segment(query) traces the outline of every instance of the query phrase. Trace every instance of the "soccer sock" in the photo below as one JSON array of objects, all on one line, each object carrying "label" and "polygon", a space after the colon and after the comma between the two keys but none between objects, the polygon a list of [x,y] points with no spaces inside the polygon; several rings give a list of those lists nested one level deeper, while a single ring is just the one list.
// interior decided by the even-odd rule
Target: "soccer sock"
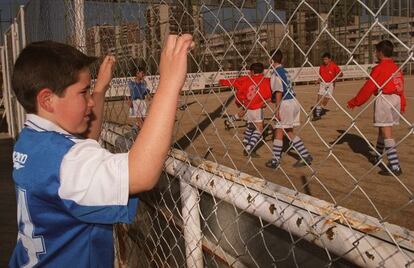
[{"label": "soccer sock", "polygon": [[385,146],[385,148],[387,155],[388,160],[390,165],[393,170],[397,170],[400,169],[400,163],[397,155],[397,151],[395,147],[395,143],[394,139],[386,139],[384,140]]},{"label": "soccer sock", "polygon": [[250,140],[253,133],[254,129],[250,128],[251,127],[246,127],[245,132],[244,130],[244,134],[243,145],[246,146],[247,146]]},{"label": "soccer sock", "polygon": [[281,157],[282,150],[283,146],[283,140],[274,139],[273,142],[272,154],[273,154],[272,160],[275,161],[280,161]]},{"label": "soccer sock", "polygon": [[301,156],[305,158],[310,156],[309,152],[308,151],[305,147],[303,141],[297,136],[295,136],[292,141],[294,146]]},{"label": "soccer sock", "polygon": [[384,138],[381,136],[377,138],[376,149],[377,153],[381,155],[383,153],[384,147]]},{"label": "soccer sock", "polygon": [[261,132],[254,130],[250,139],[249,142],[246,147],[246,151],[251,152],[255,147],[261,139]]},{"label": "soccer sock", "polygon": [[316,116],[321,116],[322,111],[322,107],[319,105],[318,105],[315,110]]}]

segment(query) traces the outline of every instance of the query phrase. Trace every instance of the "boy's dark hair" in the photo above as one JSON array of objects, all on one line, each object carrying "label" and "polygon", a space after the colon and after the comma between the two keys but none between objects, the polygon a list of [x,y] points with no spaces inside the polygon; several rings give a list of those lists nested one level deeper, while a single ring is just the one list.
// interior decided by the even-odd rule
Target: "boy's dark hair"
[{"label": "boy's dark hair", "polygon": [[258,62],[256,63],[254,63],[250,65],[250,72],[251,70],[254,74],[258,74],[263,73],[264,69],[264,65],[262,63]]},{"label": "boy's dark hair", "polygon": [[138,65],[133,64],[131,69],[129,70],[131,70],[131,74],[134,75],[139,72],[144,72],[144,73],[146,72],[146,68],[144,66]]},{"label": "boy's dark hair", "polygon": [[270,54],[272,56],[272,60],[275,62],[280,63],[282,63],[283,58],[283,54],[281,50],[279,49],[277,50],[272,50]]},{"label": "boy's dark hair", "polygon": [[376,44],[375,46],[376,50],[380,52],[386,57],[392,57],[393,53],[393,50],[394,46],[392,42],[388,40],[383,40]]},{"label": "boy's dark hair", "polygon": [[97,58],[88,56],[71,46],[51,41],[33,42],[23,49],[16,61],[14,66],[12,78],[12,87],[20,104],[23,106],[27,113],[37,113],[37,108],[36,97],[40,90],[47,88],[58,96],[63,96],[66,88],[78,81],[78,76],[80,71],[90,66]]},{"label": "boy's dark hair", "polygon": [[322,58],[327,58],[332,59],[331,54],[329,52],[325,52],[322,56]]}]

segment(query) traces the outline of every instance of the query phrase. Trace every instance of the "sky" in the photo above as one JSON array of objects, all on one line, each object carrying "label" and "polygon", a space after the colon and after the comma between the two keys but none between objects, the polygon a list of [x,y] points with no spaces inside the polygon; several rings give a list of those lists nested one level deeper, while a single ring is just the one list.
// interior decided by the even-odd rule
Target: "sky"
[{"label": "sky", "polygon": [[[131,20],[135,21],[139,21],[144,25],[144,12],[147,6],[140,4],[134,4],[104,3],[86,1],[85,10],[86,26],[88,27],[99,24],[118,24],[120,20],[127,21]],[[44,19],[63,21],[64,17],[63,2],[62,0],[56,0],[52,1],[54,13],[45,13],[44,8],[45,3],[33,3],[39,0],[0,0],[0,16],[1,14],[0,24],[1,36],[9,28],[11,19],[13,19],[17,13],[20,5],[26,5],[29,1],[34,10],[41,10],[41,15],[37,15],[36,20],[39,16]],[[217,23],[216,17],[220,19],[220,23],[228,30],[234,28],[241,16],[238,9],[230,8],[223,8],[219,10],[215,7],[207,7],[202,10],[204,14],[205,26],[205,32],[211,32]],[[239,22],[238,28],[243,28],[248,26],[247,21],[253,24],[263,22],[267,9],[267,3],[263,0],[258,0],[257,9],[242,9],[244,19]],[[67,29],[62,28],[63,23],[57,23],[57,25],[48,25],[44,22],[39,24],[41,26],[29,28],[29,32],[34,29],[39,30],[42,28],[46,33],[44,35],[48,37],[55,32],[59,35],[63,35]],[[274,14],[267,14],[265,22],[278,21]],[[282,13],[277,14],[283,19],[284,17]],[[64,37],[60,36],[56,39],[61,39]],[[274,0],[270,0],[272,6]],[[41,1],[46,3],[47,1]],[[51,36],[53,38],[56,36]]]}]

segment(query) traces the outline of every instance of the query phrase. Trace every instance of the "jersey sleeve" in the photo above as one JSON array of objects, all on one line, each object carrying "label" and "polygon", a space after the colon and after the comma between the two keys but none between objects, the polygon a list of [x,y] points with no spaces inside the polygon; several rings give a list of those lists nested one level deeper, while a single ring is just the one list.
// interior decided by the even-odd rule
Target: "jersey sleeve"
[{"label": "jersey sleeve", "polygon": [[377,87],[373,81],[373,80],[380,84],[379,77],[379,72],[378,68],[374,67],[369,77],[363,86],[355,97],[349,101],[348,102],[348,107],[352,108],[356,106],[360,106],[364,104],[376,91]]},{"label": "jersey sleeve", "polygon": [[277,92],[283,92],[283,85],[281,80],[277,75],[273,74],[272,75],[270,79],[270,84],[272,93]]},{"label": "jersey sleeve", "polygon": [[219,84],[222,86],[233,86],[234,83],[236,79],[234,78],[228,78],[226,79],[221,79],[219,80]]},{"label": "jersey sleeve", "polygon": [[240,77],[234,80],[234,86],[236,89],[236,96],[237,102],[239,102],[242,106],[246,106],[246,105],[248,102],[247,98],[246,85],[246,77]]},{"label": "jersey sleeve", "polygon": [[129,79],[128,83],[128,87],[130,91],[130,97],[133,99],[135,99],[136,95],[135,97],[135,85],[134,81],[130,81]]},{"label": "jersey sleeve", "polygon": [[261,98],[265,101],[270,100],[272,95],[270,84],[270,78],[264,78],[261,82],[259,89],[260,95]]},{"label": "jersey sleeve", "polygon": [[86,222],[93,223],[110,224],[120,222],[130,223],[134,218],[138,200],[129,196],[128,153],[117,154],[113,154],[101,147],[95,140],[88,139],[76,143],[68,152],[63,159],[60,170],[60,186],[58,192],[59,196],[68,212],[80,220]]}]

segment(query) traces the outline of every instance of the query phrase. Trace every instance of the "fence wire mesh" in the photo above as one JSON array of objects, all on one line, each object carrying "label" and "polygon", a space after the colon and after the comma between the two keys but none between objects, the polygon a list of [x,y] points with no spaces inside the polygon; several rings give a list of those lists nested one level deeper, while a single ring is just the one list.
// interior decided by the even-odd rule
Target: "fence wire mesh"
[{"label": "fence wire mesh", "polygon": [[[414,154],[413,124],[414,120],[414,102],[412,69],[414,41],[414,1],[390,0],[306,0],[300,1],[244,0],[104,1],[32,0],[23,8],[27,43],[44,39],[50,39],[74,45],[89,55],[100,57],[111,53],[117,57],[117,65],[105,105],[105,121],[101,141],[102,145],[114,152],[126,152],[138,134],[147,109],[139,108],[135,114],[128,81],[144,79],[150,94],[138,105],[149,106],[159,80],[158,67],[162,45],[168,33],[192,33],[197,47],[189,53],[189,73],[177,106],[177,113],[172,147],[159,183],[152,191],[140,195],[141,201],[135,224],[116,226],[117,265],[133,267],[177,267],[182,266],[229,267],[347,267],[358,266],[409,267],[414,261],[413,215],[414,166],[410,156]],[[274,126],[279,119],[275,114],[279,107],[267,100],[263,102],[264,127],[254,124],[259,131],[258,142],[248,143],[243,139],[253,125],[242,117],[250,103],[240,107],[235,104],[238,87],[232,79],[248,74],[251,64],[259,62],[265,66],[264,76],[271,77],[276,68],[271,62],[274,48],[284,53],[283,63],[296,93],[293,100],[299,106],[301,122],[294,130],[295,136],[300,137],[314,159],[311,163],[301,148],[285,136],[279,165],[274,169],[266,166],[266,162],[274,156]],[[347,108],[347,101],[356,95],[366,79],[376,82],[370,74],[375,62],[375,45],[386,38],[394,44],[394,59],[403,74],[407,106],[405,113],[393,107],[392,112],[400,123],[391,130],[403,174],[393,172],[388,163],[390,149],[385,150],[377,144],[378,129],[373,126],[374,108],[380,101],[391,104],[382,89],[363,106],[352,110]],[[326,51],[342,69],[343,77],[337,76],[334,92],[327,106],[323,106],[321,120],[314,120],[323,100],[318,98],[321,58]],[[5,46],[9,69],[12,65],[13,45],[8,31]],[[304,165],[298,168],[293,165],[301,160]]]}]

